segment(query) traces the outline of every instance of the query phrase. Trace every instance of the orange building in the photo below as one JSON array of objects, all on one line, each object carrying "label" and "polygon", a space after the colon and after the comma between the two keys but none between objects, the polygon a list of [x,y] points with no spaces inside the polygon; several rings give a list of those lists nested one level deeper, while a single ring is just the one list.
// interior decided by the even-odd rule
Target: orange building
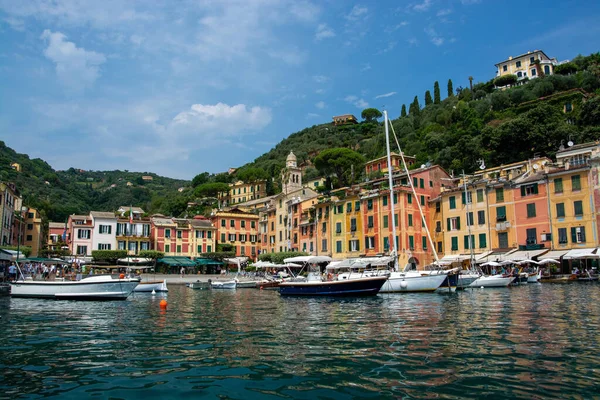
[{"label": "orange building", "polygon": [[[368,176],[372,176],[381,173],[381,174],[385,173],[389,170],[387,160],[387,155],[373,160],[368,161],[365,165],[365,171]],[[396,153],[391,152],[390,158],[394,173],[403,169],[401,156]],[[412,166],[416,161],[415,157],[404,155],[407,166]]]},{"label": "orange building", "polygon": [[551,248],[550,223],[548,209],[548,186],[543,172],[535,172],[522,178],[515,180],[513,191],[515,217],[516,239],[516,243],[510,244],[513,248],[517,246],[522,250],[538,250],[546,247]]},{"label": "orange building", "polygon": [[259,216],[256,214],[245,212],[237,208],[235,208],[225,211],[219,211],[211,218],[213,223],[217,227],[218,243],[231,244],[234,248],[236,257],[244,256],[252,259],[256,259],[260,245],[260,237],[258,228]]}]

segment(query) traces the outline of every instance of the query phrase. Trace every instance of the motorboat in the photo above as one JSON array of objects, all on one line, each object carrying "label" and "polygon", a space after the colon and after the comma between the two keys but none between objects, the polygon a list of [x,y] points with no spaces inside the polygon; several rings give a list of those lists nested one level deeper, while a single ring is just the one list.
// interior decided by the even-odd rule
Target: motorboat
[{"label": "motorboat", "polygon": [[405,271],[407,272],[392,271],[389,276],[388,280],[384,284],[381,289],[380,293],[400,293],[423,292],[434,292],[440,287],[447,277],[447,273],[440,273],[432,274],[426,273],[432,271]]},{"label": "motorboat", "polygon": [[237,278],[232,280],[226,281],[212,281],[210,282],[212,290],[213,289],[236,289],[238,282]]},{"label": "motorboat", "polygon": [[236,287],[236,288],[240,289],[241,288],[256,288],[260,281],[252,280],[248,281],[238,281]]},{"label": "motorboat", "polygon": [[487,275],[481,276],[471,283],[468,287],[475,288],[479,288],[502,287],[508,287],[516,278],[516,276],[510,276],[499,274],[495,275]]},{"label": "motorboat", "polygon": [[480,273],[474,271],[466,270],[461,270],[458,276],[458,281],[457,285],[459,289],[464,289],[470,286],[470,284],[482,276]]},{"label": "motorboat", "polygon": [[21,279],[10,283],[11,284],[11,297],[38,298],[72,300],[125,300],[133,291],[138,285],[141,279],[127,277],[123,274],[114,274],[110,275],[91,275],[78,280],[57,280],[49,281],[34,280],[30,278]]},{"label": "motorboat", "polygon": [[192,289],[198,290],[199,289],[211,289],[211,281],[209,278],[209,281],[202,281],[198,280],[194,282],[188,283],[187,286],[188,287]]},{"label": "motorboat", "polygon": [[527,281],[529,283],[536,283],[541,281],[542,271],[543,270],[539,269],[538,270],[528,276]]},{"label": "motorboat", "polygon": [[167,283],[166,285],[166,279],[162,281],[140,281],[139,285],[135,287],[134,292],[168,292]]}]

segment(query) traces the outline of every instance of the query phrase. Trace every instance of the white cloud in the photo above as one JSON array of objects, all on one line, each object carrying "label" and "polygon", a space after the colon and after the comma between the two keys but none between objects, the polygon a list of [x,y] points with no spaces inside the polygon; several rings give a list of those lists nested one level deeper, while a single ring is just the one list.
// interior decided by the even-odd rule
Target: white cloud
[{"label": "white cloud", "polygon": [[349,95],[344,98],[344,102],[345,101],[353,105],[358,108],[364,109],[364,108],[368,107],[369,104],[365,100],[354,95]]},{"label": "white cloud", "polygon": [[131,43],[132,43],[138,46],[142,44],[144,42],[145,38],[139,35],[133,34],[135,35],[131,35],[130,38]]},{"label": "white cloud", "polygon": [[308,113],[306,117],[307,119],[312,118],[316,118],[320,117],[320,114],[314,113]]},{"label": "white cloud", "polygon": [[106,58],[103,54],[79,48],[72,42],[66,41],[67,37],[63,34],[59,32],[52,32],[49,30],[45,30],[40,37],[48,43],[48,47],[44,51],[45,56],[56,64],[56,70],[57,76],[62,83],[74,90],[80,90],[93,84],[100,75],[99,66],[105,62]]},{"label": "white cloud", "polygon": [[248,131],[254,131],[262,129],[270,124],[272,118],[270,109],[256,106],[249,108],[245,104],[240,104],[232,106],[222,103],[218,103],[214,105],[195,104],[190,107],[190,110],[181,112],[174,117],[167,129],[169,137],[173,135],[180,138],[190,136],[199,139],[211,138],[213,139],[225,136],[235,136]]},{"label": "white cloud", "polygon": [[425,33],[430,37],[430,41],[436,46],[441,46],[444,42],[445,41],[443,37],[439,36],[435,29],[431,27],[429,27],[424,29]]},{"label": "white cloud", "polygon": [[320,101],[316,103],[315,102],[315,106],[319,109],[323,109],[327,106],[326,105],[324,101]]},{"label": "white cloud", "polygon": [[324,83],[328,81],[329,81],[329,77],[321,75],[315,75],[314,77],[313,75],[313,80],[317,83]]},{"label": "white cloud", "polygon": [[323,24],[319,24],[316,30],[315,37],[316,40],[321,40],[327,38],[335,37],[336,35],[334,31],[324,23]]},{"label": "white cloud", "polygon": [[423,12],[427,11],[430,7],[432,2],[432,0],[425,0],[421,3],[420,3],[412,5],[412,10],[419,12]]},{"label": "white cloud", "polygon": [[365,63],[367,64],[363,64],[360,70],[362,72],[363,72],[370,70],[372,68],[370,64],[371,63]]},{"label": "white cloud", "polygon": [[408,40],[406,41],[410,44],[409,45],[413,46],[417,46],[419,42],[418,41],[417,39],[413,37],[413,38],[406,39]]},{"label": "white cloud", "polygon": [[323,89],[318,89],[314,91],[316,92],[314,93],[318,94],[322,94],[326,91]]},{"label": "white cloud", "polygon": [[346,19],[350,21],[355,21],[361,18],[368,12],[368,8],[364,6],[356,5],[352,8],[352,9],[349,14],[346,15]]},{"label": "white cloud", "polygon": [[448,15],[452,13],[452,10],[450,9],[442,9],[438,11],[436,15],[439,17],[447,16]]},{"label": "white cloud", "polygon": [[461,0],[461,3],[464,5],[471,5],[480,3],[481,0]]},{"label": "white cloud", "polygon": [[378,51],[377,54],[383,54],[389,52],[393,50],[397,44],[396,40],[391,42],[389,42],[386,47]]},{"label": "white cloud", "polygon": [[301,21],[305,21],[309,22],[315,20],[320,13],[320,9],[318,6],[307,1],[297,2],[299,1],[294,1],[291,6],[290,9],[291,14]]},{"label": "white cloud", "polygon": [[5,22],[9,25],[10,25],[12,29],[19,31],[24,31],[25,29],[25,25],[23,20],[19,18],[9,17],[7,17],[2,20]]},{"label": "white cloud", "polygon": [[395,92],[390,92],[376,96],[375,99],[391,97],[398,93],[394,91]]}]

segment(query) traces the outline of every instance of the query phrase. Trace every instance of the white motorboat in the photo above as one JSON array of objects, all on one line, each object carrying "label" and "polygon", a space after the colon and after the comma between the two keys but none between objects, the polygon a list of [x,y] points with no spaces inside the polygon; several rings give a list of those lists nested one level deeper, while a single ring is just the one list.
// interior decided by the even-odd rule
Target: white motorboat
[{"label": "white motorboat", "polygon": [[458,288],[463,289],[470,286],[473,282],[482,276],[481,274],[471,271],[461,271],[459,275],[458,276]]},{"label": "white motorboat", "polygon": [[379,293],[390,293],[403,292],[407,293],[412,292],[434,292],[439,288],[446,278],[448,274],[442,273],[436,274],[422,273],[419,271],[410,271],[404,272],[392,271],[389,276],[388,280],[384,283]]},{"label": "white motorboat", "polygon": [[504,287],[507,287],[515,280],[516,276],[507,276],[500,274],[496,275],[482,276],[478,278],[469,285],[469,287],[474,288]]},{"label": "white motorboat", "polygon": [[232,279],[234,280],[226,281],[211,281],[211,288],[214,289],[236,289],[237,285],[237,279]]},{"label": "white motorboat", "polygon": [[535,283],[540,282],[542,274],[542,270],[540,269],[537,270],[537,271],[531,274],[529,274],[527,281],[529,283]]},{"label": "white motorboat", "polygon": [[167,283],[166,285],[166,279],[162,281],[141,281],[138,286],[135,287],[134,292],[168,292]]},{"label": "white motorboat", "polygon": [[133,291],[140,281],[140,278],[127,278],[122,275],[92,275],[77,281],[62,281],[58,280],[52,281],[38,281],[30,279],[25,279],[11,282],[11,297],[18,297],[78,300],[125,300]]}]

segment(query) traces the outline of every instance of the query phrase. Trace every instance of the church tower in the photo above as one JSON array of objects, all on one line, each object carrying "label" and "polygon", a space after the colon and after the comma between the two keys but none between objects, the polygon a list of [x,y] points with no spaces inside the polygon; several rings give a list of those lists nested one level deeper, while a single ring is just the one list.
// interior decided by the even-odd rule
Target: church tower
[{"label": "church tower", "polygon": [[301,169],[297,165],[297,159],[293,152],[291,151],[286,160],[286,167],[282,171],[282,190],[285,194],[302,188],[302,176]]}]

